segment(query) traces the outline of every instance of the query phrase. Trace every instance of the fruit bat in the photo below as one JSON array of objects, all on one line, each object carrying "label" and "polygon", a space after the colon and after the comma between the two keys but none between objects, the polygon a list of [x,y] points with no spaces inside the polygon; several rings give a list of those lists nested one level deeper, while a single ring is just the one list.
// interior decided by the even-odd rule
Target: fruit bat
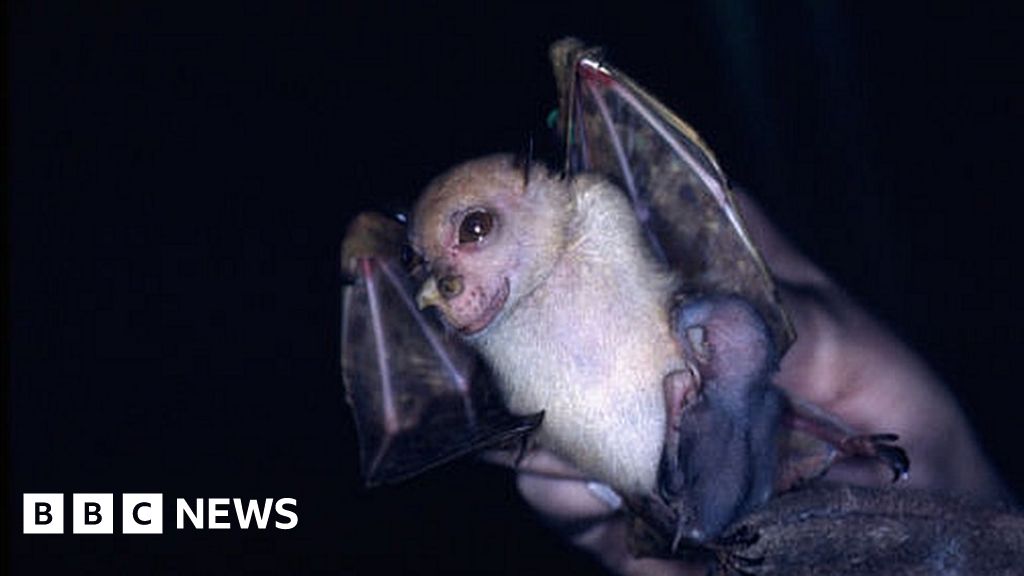
[{"label": "fruit bat", "polygon": [[350,281],[343,294],[342,371],[359,434],[363,469],[368,484],[397,481],[462,454],[528,437],[624,497],[647,553],[674,554],[682,545],[699,546],[715,538],[734,520],[781,491],[824,473],[839,456],[866,456],[886,462],[899,478],[910,464],[892,435],[858,435],[830,415],[788,396],[771,384],[771,375],[795,336],[769,271],[745,229],[723,172],[695,131],[622,73],[606,64],[598,51],[566,38],[551,50],[560,97],[558,125],[566,145],[565,168],[558,174],[535,162],[498,154],[464,163],[436,178],[419,197],[408,223],[369,213],[356,218],[342,244],[342,266]]}]

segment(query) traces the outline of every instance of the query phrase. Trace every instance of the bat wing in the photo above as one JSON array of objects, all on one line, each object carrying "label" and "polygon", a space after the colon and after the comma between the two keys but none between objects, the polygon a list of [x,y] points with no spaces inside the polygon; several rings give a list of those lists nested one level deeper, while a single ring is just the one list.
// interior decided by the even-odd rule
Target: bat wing
[{"label": "bat wing", "polygon": [[576,39],[567,38],[552,45],[551,54],[560,96],[559,128],[566,144],[566,172],[571,175],[584,171],[597,172],[610,178],[629,194],[638,218],[647,232],[653,251],[683,276],[685,291],[706,294],[736,294],[755,304],[769,326],[780,356],[796,338],[792,325],[781,304],[771,275],[745,228],[726,179],[712,155],[695,131],[628,77],[602,61],[598,49],[586,48]]},{"label": "bat wing", "polygon": [[451,337],[433,317],[422,313],[415,304],[412,279],[401,262],[401,250],[405,236],[403,225],[380,214],[360,214],[350,226],[342,246],[342,267],[351,281],[343,290],[341,364],[347,399],[353,411],[359,439],[363,474],[367,485],[396,482],[464,454],[522,436],[540,424],[541,414],[521,418],[509,414],[477,363],[474,353]]}]

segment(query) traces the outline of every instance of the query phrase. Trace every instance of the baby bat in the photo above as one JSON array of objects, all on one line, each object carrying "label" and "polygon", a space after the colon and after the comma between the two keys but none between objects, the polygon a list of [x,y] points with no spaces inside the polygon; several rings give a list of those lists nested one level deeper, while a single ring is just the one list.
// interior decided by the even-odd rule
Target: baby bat
[{"label": "baby bat", "polygon": [[[856,436],[839,422],[784,395],[769,382],[778,360],[795,337],[766,266],[744,229],[723,174],[695,132],[625,76],[600,62],[595,52],[566,39],[552,49],[561,96],[560,121],[567,145],[564,174],[501,154],[464,163],[433,181],[412,212],[406,274],[397,261],[402,227],[381,217],[363,216],[351,227],[342,248],[343,267],[354,282],[345,290],[342,368],[359,431],[367,482],[397,480],[462,453],[532,433],[537,442],[624,496],[632,512],[662,537],[661,553],[673,553],[682,541],[699,544],[715,537],[735,518],[768,499],[774,492],[823,473],[840,454],[880,457],[900,476],[909,463],[890,435]],[[475,357],[483,358],[485,379],[472,369]],[[418,309],[436,308],[444,325]]]}]

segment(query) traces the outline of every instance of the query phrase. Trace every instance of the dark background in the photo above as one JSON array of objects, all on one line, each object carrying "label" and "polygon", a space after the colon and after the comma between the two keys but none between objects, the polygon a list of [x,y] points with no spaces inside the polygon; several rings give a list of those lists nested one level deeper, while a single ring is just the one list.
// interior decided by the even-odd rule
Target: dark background
[{"label": "dark background", "polygon": [[[609,10],[587,4],[552,7],[340,7],[345,3],[256,5],[22,2],[9,8],[8,69],[9,367],[7,387],[9,573],[378,572],[597,570],[589,559],[568,549],[520,502],[510,474],[467,461],[441,469],[398,487],[364,491],[359,481],[353,428],[339,378],[339,244],[346,222],[360,209],[404,207],[433,175],[458,161],[497,150],[522,151],[532,136],[539,153],[553,159],[555,147],[543,121],[557,103],[545,51],[551,41],[570,33],[607,47],[609,58],[699,128],[733,179],[752,189],[791,238],[924,355],[948,381],[1007,481],[1020,495],[1024,482],[1020,455],[1021,245],[1020,216],[1021,20],[1007,10],[977,7],[953,11],[807,0],[783,5],[707,0],[668,12],[631,2]],[[22,536],[21,493],[92,492],[164,492],[166,532],[161,536]],[[176,497],[298,498],[299,527],[290,531],[176,531],[172,504]]]}]

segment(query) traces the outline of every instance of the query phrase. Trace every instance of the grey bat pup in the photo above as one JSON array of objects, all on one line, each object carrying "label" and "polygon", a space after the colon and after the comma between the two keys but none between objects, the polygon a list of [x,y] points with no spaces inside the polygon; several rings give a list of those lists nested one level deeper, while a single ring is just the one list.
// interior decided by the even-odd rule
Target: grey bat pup
[{"label": "grey bat pup", "polygon": [[416,297],[421,308],[436,306],[445,322],[487,361],[510,411],[520,414],[545,413],[535,439],[587,475],[614,488],[629,501],[646,500],[668,507],[676,517],[674,548],[683,537],[701,543],[718,535],[732,519],[770,498],[774,483],[781,395],[768,380],[778,361],[765,325],[753,308],[737,297],[720,296],[682,298],[679,275],[654,258],[625,194],[605,179],[585,173],[567,180],[538,165],[520,165],[511,156],[499,155],[466,162],[434,180],[423,193],[412,213],[410,243],[430,273]]}]

